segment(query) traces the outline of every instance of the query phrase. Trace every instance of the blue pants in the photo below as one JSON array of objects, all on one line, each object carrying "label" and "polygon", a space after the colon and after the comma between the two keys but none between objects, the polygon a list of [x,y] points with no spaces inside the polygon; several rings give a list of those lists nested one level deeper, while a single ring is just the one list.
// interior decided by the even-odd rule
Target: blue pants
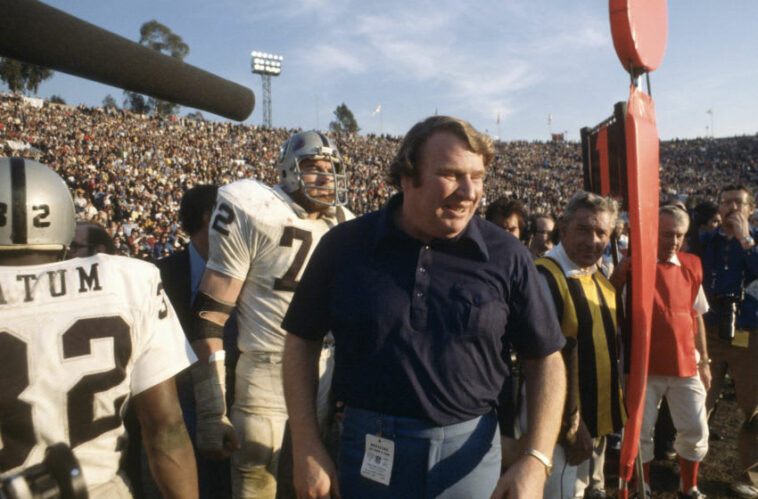
[{"label": "blue pants", "polygon": [[[347,408],[344,417],[339,459],[339,483],[342,497],[346,499],[399,498],[488,498],[493,491],[500,475],[501,456],[500,439],[497,418],[493,412],[465,422],[442,427],[435,426],[428,421],[388,416],[366,410]],[[376,435],[380,430],[382,438],[391,439],[394,443],[394,460],[389,486],[363,478],[360,473],[364,455],[366,434]]]}]

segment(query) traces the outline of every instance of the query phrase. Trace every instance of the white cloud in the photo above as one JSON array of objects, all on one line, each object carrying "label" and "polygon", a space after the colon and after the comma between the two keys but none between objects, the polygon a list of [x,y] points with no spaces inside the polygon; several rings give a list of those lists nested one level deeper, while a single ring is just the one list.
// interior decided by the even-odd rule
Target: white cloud
[{"label": "white cloud", "polygon": [[[292,24],[301,25],[303,19],[316,15],[314,29],[290,37],[293,44],[287,51],[291,62],[288,67],[298,66],[298,73],[319,78],[324,87],[346,74],[374,80],[380,77],[395,89],[434,85],[442,103],[453,111],[477,115],[489,120],[499,112],[503,120],[513,113],[518,92],[544,83],[556,71],[574,71],[582,66],[582,59],[586,52],[611,44],[606,20],[602,15],[590,16],[580,11],[568,13],[558,9],[522,2],[478,6],[451,0],[429,1],[387,1],[377,4],[345,0],[314,0],[286,1],[282,4],[267,1],[263,3],[285,12]],[[317,15],[321,11],[330,15]]]},{"label": "white cloud", "polygon": [[305,52],[299,52],[294,55],[293,60],[293,64],[311,67],[309,72],[319,74],[337,74],[341,71],[345,71],[349,73],[363,73],[367,70],[367,65],[359,54],[354,53],[344,46],[323,43],[311,48]]},{"label": "white cloud", "polygon": [[604,31],[599,30],[597,26],[587,25],[570,29],[551,33],[543,37],[538,38],[527,45],[526,50],[530,52],[541,54],[549,56],[554,56],[558,52],[576,51],[581,49],[605,47],[611,42],[610,34],[607,29]]}]

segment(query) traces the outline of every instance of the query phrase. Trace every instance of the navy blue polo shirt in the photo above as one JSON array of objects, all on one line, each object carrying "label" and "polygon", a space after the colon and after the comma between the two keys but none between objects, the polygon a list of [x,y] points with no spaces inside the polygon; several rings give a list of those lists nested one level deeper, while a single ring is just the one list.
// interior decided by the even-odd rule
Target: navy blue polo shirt
[{"label": "navy blue polo shirt", "polygon": [[281,327],[306,340],[320,340],[330,329],[335,337],[335,369],[333,386],[335,397],[346,405],[401,417],[424,419],[439,425],[458,423],[487,413],[494,408],[508,371],[503,354],[506,341],[513,345],[524,358],[541,358],[561,349],[565,341],[528,250],[511,234],[476,216],[456,239],[423,242],[410,237],[395,226],[392,213],[402,205],[402,194],[397,195],[383,209],[336,226],[321,239],[302,277]]}]

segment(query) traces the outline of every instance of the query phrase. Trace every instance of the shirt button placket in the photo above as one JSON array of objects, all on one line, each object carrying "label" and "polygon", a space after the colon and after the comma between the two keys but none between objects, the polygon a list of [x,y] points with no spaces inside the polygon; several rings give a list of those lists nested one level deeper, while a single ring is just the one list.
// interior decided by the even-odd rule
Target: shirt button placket
[{"label": "shirt button placket", "polygon": [[419,253],[417,264],[417,270],[415,278],[415,284],[413,293],[412,324],[415,330],[424,329],[426,321],[427,310],[426,299],[430,283],[429,268],[431,261],[431,249],[429,245],[425,245]]}]

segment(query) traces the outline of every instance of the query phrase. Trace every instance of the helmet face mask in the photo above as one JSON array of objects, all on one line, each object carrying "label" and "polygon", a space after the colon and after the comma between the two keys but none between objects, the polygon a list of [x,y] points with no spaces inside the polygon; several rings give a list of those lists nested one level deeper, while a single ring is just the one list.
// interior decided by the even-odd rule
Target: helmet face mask
[{"label": "helmet face mask", "polygon": [[75,213],[73,201],[69,189],[62,179],[51,169],[36,161],[20,158],[0,158],[0,251],[67,251],[73,238],[75,227]]},{"label": "helmet face mask", "polygon": [[[334,143],[322,133],[315,131],[308,131],[294,134],[281,147],[277,168],[283,190],[290,194],[300,191],[309,201],[322,206],[341,206],[347,204],[347,180],[344,168],[344,164],[339,151]],[[301,168],[301,164],[308,159],[329,161],[331,167],[326,171],[321,171]],[[322,185],[318,180],[324,177],[328,177],[332,180],[331,185]],[[305,183],[303,175],[312,176],[318,181],[312,183]],[[329,194],[330,201],[324,201],[323,196],[315,197],[322,193]],[[312,196],[312,192],[319,193]]]}]

